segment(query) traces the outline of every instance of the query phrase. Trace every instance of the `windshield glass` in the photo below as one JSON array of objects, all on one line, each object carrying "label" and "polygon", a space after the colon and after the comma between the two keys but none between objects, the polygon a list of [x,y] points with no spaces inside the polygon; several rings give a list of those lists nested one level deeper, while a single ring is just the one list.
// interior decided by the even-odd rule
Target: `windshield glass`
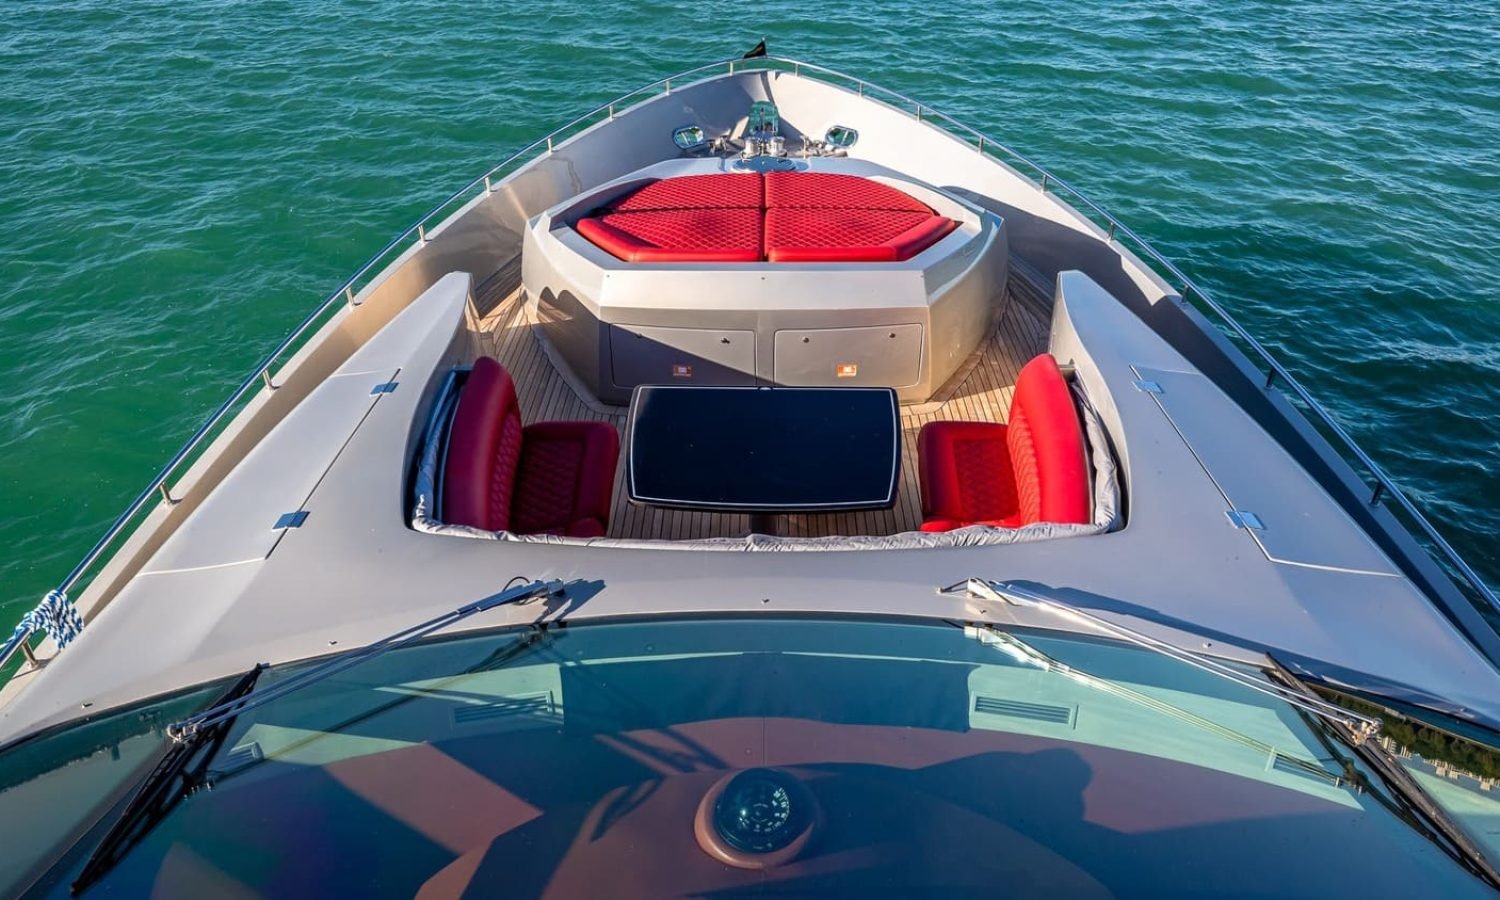
[{"label": "windshield glass", "polygon": [[[1351,876],[1390,893],[1484,897],[1488,890],[1361,780],[1350,781],[1317,722],[1281,701],[1134,646],[1019,631],[1026,644],[1071,668],[1047,671],[946,624],[758,619],[613,623],[448,639],[399,649],[241,714],[214,755],[206,783],[175,806],[84,894],[502,895],[661,895],[766,890],[801,894],[974,892],[1034,896],[1118,894],[1332,896],[1347,892]],[[4,782],[0,819],[13,829],[61,795],[99,793],[89,772],[113,752],[105,744],[88,756]],[[76,845],[31,885],[41,894],[64,895],[122,802],[118,791]],[[0,754],[0,771],[26,746],[41,760],[59,733]],[[1493,820],[1495,804],[1476,782],[1470,801]],[[286,666],[262,674],[257,692],[298,671]],[[160,721],[136,731],[156,742]]]},{"label": "windshield glass", "polygon": [[1500,750],[1494,746],[1494,736],[1473,725],[1414,710],[1401,710],[1321,687],[1317,693],[1346,708],[1381,721],[1381,729],[1376,738],[1379,747],[1393,758],[1431,801],[1441,808],[1492,863],[1500,858]]}]

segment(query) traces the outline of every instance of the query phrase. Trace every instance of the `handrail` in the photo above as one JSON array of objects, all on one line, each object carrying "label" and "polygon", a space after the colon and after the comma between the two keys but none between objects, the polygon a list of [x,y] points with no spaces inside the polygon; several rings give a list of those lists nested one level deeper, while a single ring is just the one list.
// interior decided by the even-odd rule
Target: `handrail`
[{"label": "handrail", "polygon": [[[355,285],[415,235],[419,244],[428,241],[427,226],[454,203],[482,185],[486,194],[494,190],[492,179],[507,168],[542,156],[542,147],[550,155],[559,136],[606,113],[610,120],[626,102],[662,87],[670,94],[672,81],[726,66],[732,74],[735,60],[723,60],[697,66],[629,91],[573,119],[507,157],[445,198],[365,261],[354,273],[333,291],[258,364],[208,417],[123,511],[55,589],[66,595],[157,494],[168,504],[176,504],[169,482],[181,464],[199,447],[221,421],[260,382],[268,391],[277,389],[270,370],[302,336],[328,313],[342,298],[350,307],[357,306]],[[29,640],[37,633],[33,628],[7,642],[0,651],[0,667],[4,666],[19,648],[31,659]]]},{"label": "handrail", "polygon": [[1027,166],[1040,176],[1039,189],[1045,193],[1050,185],[1056,185],[1106,221],[1106,240],[1119,243],[1118,234],[1126,237],[1149,258],[1160,265],[1183,284],[1178,296],[1187,302],[1192,294],[1249,347],[1267,368],[1263,389],[1272,390],[1278,379],[1295,394],[1326,428],[1356,457],[1375,481],[1368,503],[1377,507],[1386,496],[1395,500],[1481,597],[1499,614],[1500,599],[1387,474],[1271,352],[1232,317],[1213,297],[1143,238],[1078,189],[1014,149],[911,97],[824,66],[771,56],[770,61],[793,65],[793,74],[800,76],[811,70],[856,84],[862,97],[868,97],[871,89],[914,107],[914,114],[920,123],[935,127],[934,121],[944,122],[976,140],[978,152],[994,155],[994,149]]},{"label": "handrail", "polygon": [[354,285],[390,254],[415,234],[423,244],[427,241],[426,228],[432,219],[479,185],[485,184],[488,191],[494,189],[487,182],[503,169],[533,154],[545,145],[550,153],[557,136],[607,110],[613,116],[615,107],[630,98],[664,85],[670,87],[671,80],[723,65],[727,60],[693,68],[626,93],[574,119],[521,149],[454,192],[432,208],[373,255],[336,289],[265,357],[173,456],[152,481],[131,503],[56,589],[66,593],[120,533],[129,519],[141,510],[152,495],[160,492],[167,503],[175,503],[167,483],[177,466],[197,447],[235,404],[260,380],[266,388],[275,389],[269,370],[294,343],[343,297],[351,307],[358,305],[354,302]]},{"label": "handrail", "polygon": [[[884,103],[868,95],[872,91],[912,106],[918,122],[958,138],[951,130],[936,128],[939,121],[976,140],[978,152],[995,157],[997,150],[1037,173],[1041,192],[1054,184],[1107,222],[1106,240],[1119,243],[1117,235],[1122,235],[1181,282],[1180,298],[1195,295],[1270,368],[1264,387],[1269,391],[1279,378],[1358,459],[1377,482],[1369,502],[1377,506],[1386,495],[1396,500],[1469,583],[1498,613],[1500,599],[1375,462],[1289,372],[1214,299],[1155,248],[1086,195],[1018,151],[913,98],[836,70],[784,57],[749,59],[732,58],[692,67],[627,92],[575,118],[520,149],[445,198],[379,250],[328,296],[266,356],[192,435],[60,583],[56,590],[66,595],[158,492],[167,504],[176,504],[169,483],[176,470],[259,381],[269,391],[277,388],[270,370],[297,341],[342,299],[351,307],[357,306],[355,285],[395,250],[404,246],[414,234],[419,245],[428,242],[427,228],[434,218],[482,184],[485,194],[495,190],[491,179],[506,168],[554,151],[557,137],[604,114],[613,120],[620,105],[662,87],[670,95],[672,82],[727,66],[727,75],[744,70],[767,70],[778,64],[792,66],[792,75],[821,74],[856,85],[860,96]],[[8,642],[0,659],[2,667],[18,647],[26,647],[34,632],[28,632],[21,640]]]}]

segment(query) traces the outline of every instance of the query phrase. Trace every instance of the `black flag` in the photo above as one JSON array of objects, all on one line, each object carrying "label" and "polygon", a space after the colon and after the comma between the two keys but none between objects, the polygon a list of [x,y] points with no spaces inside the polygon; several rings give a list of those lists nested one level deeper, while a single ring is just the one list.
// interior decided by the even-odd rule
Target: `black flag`
[{"label": "black flag", "polygon": [[745,59],[762,58],[767,56],[767,49],[765,40],[763,38],[759,43],[741,58]]}]

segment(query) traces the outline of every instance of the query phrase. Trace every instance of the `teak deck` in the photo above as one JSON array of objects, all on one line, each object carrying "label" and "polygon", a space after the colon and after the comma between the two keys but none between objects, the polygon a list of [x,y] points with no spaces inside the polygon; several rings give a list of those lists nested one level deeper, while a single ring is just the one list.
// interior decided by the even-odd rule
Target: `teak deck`
[{"label": "teak deck", "polygon": [[[811,515],[775,516],[776,533],[784,536],[883,535],[918,529],[921,520],[915,437],[925,423],[942,420],[1005,421],[1016,376],[1024,362],[1046,349],[1053,291],[1041,275],[1013,256],[1004,310],[996,330],[981,349],[930,402],[902,408],[903,450],[901,484],[897,504],[889,510]],[[470,323],[479,338],[476,351],[496,357],[514,376],[524,421],[567,420],[609,421],[624,433],[627,410],[584,399],[553,365],[530,320],[514,271],[506,268],[477,288]],[[626,496],[621,454],[608,533],[610,537],[676,539],[742,536],[751,532],[749,515],[668,510],[631,504]]]}]

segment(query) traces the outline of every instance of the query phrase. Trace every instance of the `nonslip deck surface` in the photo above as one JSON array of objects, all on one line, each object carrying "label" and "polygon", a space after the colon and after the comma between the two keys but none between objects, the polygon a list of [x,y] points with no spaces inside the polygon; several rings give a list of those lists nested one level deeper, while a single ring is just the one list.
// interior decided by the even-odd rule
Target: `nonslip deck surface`
[{"label": "nonslip deck surface", "polygon": [[[902,408],[902,464],[899,496],[893,509],[852,513],[776,516],[776,533],[786,536],[883,535],[916,530],[921,522],[915,439],[924,423],[943,420],[1005,421],[1016,376],[1024,362],[1046,349],[1051,301],[1051,287],[1025,264],[1013,259],[1004,310],[996,329],[979,353],[931,402]],[[504,270],[476,289],[475,308],[487,313],[470,321],[478,336],[476,352],[494,356],[513,374],[524,421],[565,420],[609,421],[625,435],[626,408],[602,406],[595,401],[585,401],[553,366],[531,324],[516,280]],[[608,536],[619,538],[682,539],[743,536],[751,532],[749,515],[680,511],[632,505],[625,496],[624,454],[616,478]]]}]

